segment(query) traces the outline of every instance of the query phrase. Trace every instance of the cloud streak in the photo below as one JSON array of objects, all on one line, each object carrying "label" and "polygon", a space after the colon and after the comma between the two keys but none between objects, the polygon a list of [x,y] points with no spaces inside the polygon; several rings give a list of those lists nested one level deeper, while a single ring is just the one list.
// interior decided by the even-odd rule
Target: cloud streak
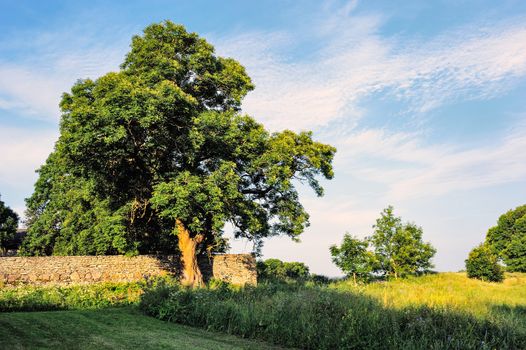
[{"label": "cloud streak", "polygon": [[405,112],[424,113],[452,101],[490,98],[508,90],[516,79],[526,75],[526,27],[524,18],[510,23],[499,23],[490,27],[470,26],[447,32],[424,42],[401,37],[385,37],[378,34],[384,20],[378,16],[359,16],[345,9],[319,24],[310,36],[324,44],[296,60],[287,55],[287,49],[298,44],[297,39],[287,33],[246,33],[237,37],[219,39],[218,49],[221,53],[235,57],[245,64],[257,87],[247,98],[243,106],[246,111],[259,117],[274,129],[288,128],[299,129],[317,128],[339,118],[358,119],[364,114],[359,109],[361,99],[376,93],[385,93],[406,104]]},{"label": "cloud streak", "polygon": [[[25,43],[23,47],[15,47],[23,52],[28,47],[32,48],[31,55],[27,56],[27,52],[21,59],[0,60],[0,108],[28,118],[54,122],[58,121],[60,114],[58,105],[63,92],[69,91],[72,85],[77,79],[96,78],[110,71],[118,69],[119,64],[124,56],[126,48],[125,44],[109,42],[97,45],[95,38],[83,38],[85,42],[71,39],[75,37],[84,37],[78,33],[50,33],[42,34],[34,38],[12,38],[12,41],[17,42],[21,41]],[[10,46],[9,42],[3,42],[2,45]]]},{"label": "cloud streak", "polygon": [[0,149],[5,151],[0,152],[0,183],[9,184],[10,186],[23,188],[34,183],[36,179],[35,170],[39,168],[44,162],[53,148],[53,144],[58,136],[56,131],[29,130],[20,128],[6,127],[0,128]]},{"label": "cloud streak", "polygon": [[443,195],[453,191],[466,190],[523,180],[526,176],[526,153],[522,150],[526,149],[526,125],[519,124],[497,142],[474,148],[461,149],[458,145],[443,144],[425,145],[423,136],[412,133],[390,133],[381,129],[370,129],[359,132],[341,141],[341,147],[347,150],[340,160],[347,172],[368,180],[387,186],[386,201],[394,199],[400,200],[426,196]]}]

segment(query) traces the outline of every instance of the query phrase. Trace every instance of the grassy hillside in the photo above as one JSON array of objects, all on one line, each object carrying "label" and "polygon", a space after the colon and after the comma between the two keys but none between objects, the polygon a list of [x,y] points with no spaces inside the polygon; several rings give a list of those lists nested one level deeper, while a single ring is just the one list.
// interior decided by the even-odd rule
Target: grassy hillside
[{"label": "grassy hillside", "polygon": [[232,336],[222,335],[188,327],[164,322],[145,316],[132,307],[96,310],[37,312],[0,313],[0,349],[129,349],[275,349],[277,348],[260,342],[244,340]]},{"label": "grassy hillside", "polygon": [[[443,273],[434,275],[354,286],[352,282],[339,282],[323,287],[311,285],[270,283],[244,289],[234,288],[221,284],[209,289],[189,290],[173,284],[160,283],[145,291],[140,306],[148,314],[173,323],[164,322],[139,314],[135,306],[146,285],[134,284],[107,284],[65,287],[28,287],[0,289],[0,311],[71,310],[50,312],[0,312],[0,349],[47,348],[97,349],[102,348],[231,349],[271,349],[268,344],[249,341],[174,324],[178,323],[243,337],[262,340],[285,346],[312,349],[526,349],[526,274],[508,274],[504,283],[498,284],[468,279],[461,273]],[[128,305],[123,308],[107,308],[116,305]]]},{"label": "grassy hillside", "polygon": [[462,274],[438,274],[424,277],[358,286],[344,281],[325,287],[296,284],[263,284],[257,287],[238,290],[222,287],[214,289],[189,290],[175,286],[160,286],[143,294],[140,306],[146,313],[161,319],[237,335],[247,338],[255,338],[286,346],[313,349],[526,349],[526,275],[510,275],[504,284],[495,284],[469,280]]}]

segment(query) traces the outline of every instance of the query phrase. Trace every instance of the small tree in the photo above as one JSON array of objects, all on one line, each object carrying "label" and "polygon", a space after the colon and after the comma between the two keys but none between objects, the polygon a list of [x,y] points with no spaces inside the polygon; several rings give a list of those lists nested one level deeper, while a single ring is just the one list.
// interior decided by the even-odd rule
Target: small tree
[{"label": "small tree", "polygon": [[469,255],[467,260],[465,261],[466,265],[467,276],[470,278],[476,278],[484,281],[497,282],[501,282],[504,278],[503,268],[499,264],[497,255],[492,252],[491,248],[484,244],[481,244],[472,250]]},{"label": "small tree", "polygon": [[373,234],[370,238],[370,242],[374,247],[374,251],[378,264],[375,271],[387,277],[392,276],[396,278],[410,274],[424,273],[433,267],[431,260],[436,251],[430,243],[426,243],[422,241],[423,232],[422,228],[412,223],[402,223],[402,219],[393,215],[393,207],[389,206],[381,212],[381,217],[377,219]]},{"label": "small tree", "polygon": [[7,251],[9,242],[13,240],[18,226],[18,215],[2,201],[0,199],[0,255],[4,255]]},{"label": "small tree", "polygon": [[333,245],[330,248],[330,252],[332,256],[332,261],[348,276],[352,276],[354,283],[357,284],[357,279],[364,280],[368,279],[369,276],[373,269],[374,255],[372,252],[368,251],[369,243],[367,240],[361,240],[345,233],[341,246]]}]

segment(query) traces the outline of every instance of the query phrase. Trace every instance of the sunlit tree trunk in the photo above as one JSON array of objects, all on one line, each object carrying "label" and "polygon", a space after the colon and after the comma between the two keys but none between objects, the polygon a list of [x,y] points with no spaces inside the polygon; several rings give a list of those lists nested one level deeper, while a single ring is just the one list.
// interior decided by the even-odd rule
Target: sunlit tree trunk
[{"label": "sunlit tree trunk", "polygon": [[205,235],[199,234],[191,237],[190,233],[179,219],[176,223],[178,231],[178,244],[181,255],[183,277],[181,283],[184,285],[192,287],[200,287],[204,285],[202,274],[198,266],[196,253],[197,245],[203,241]]}]

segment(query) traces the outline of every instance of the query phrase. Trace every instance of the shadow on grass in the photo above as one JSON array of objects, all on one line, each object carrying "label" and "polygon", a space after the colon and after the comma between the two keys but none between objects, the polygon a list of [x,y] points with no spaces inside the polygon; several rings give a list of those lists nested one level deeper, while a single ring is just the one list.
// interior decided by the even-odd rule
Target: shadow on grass
[{"label": "shadow on grass", "polygon": [[498,314],[513,316],[518,316],[522,317],[526,319],[526,306],[518,305],[513,306],[507,305],[496,305],[492,307],[492,312]]},{"label": "shadow on grass", "polygon": [[0,313],[0,349],[7,349],[123,349],[253,349],[277,349],[267,344],[240,339],[235,337],[201,330],[180,325],[166,323],[144,315],[134,307],[122,307],[99,310],[87,310],[39,312]]}]

